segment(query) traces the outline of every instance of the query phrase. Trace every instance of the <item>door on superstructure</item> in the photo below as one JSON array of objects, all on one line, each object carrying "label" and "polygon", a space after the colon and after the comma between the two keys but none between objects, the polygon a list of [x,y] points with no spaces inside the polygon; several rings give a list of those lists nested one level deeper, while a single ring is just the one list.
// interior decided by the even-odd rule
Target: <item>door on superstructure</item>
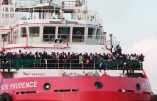
[{"label": "door on superstructure", "polygon": [[18,30],[17,30],[13,32],[13,44],[16,44],[18,37]]},{"label": "door on superstructure", "polygon": [[66,41],[70,34],[70,27],[59,27],[58,30],[58,37],[60,40],[61,38],[63,42],[67,42]]},{"label": "door on superstructure", "polygon": [[54,42],[55,39],[55,35],[56,27],[49,26],[45,26],[43,30],[43,41],[48,42]]}]

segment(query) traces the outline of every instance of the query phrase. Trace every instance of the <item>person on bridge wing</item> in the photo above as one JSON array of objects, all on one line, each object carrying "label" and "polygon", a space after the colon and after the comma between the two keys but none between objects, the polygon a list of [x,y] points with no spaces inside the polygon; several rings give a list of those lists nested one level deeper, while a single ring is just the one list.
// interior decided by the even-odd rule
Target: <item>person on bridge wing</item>
[{"label": "person on bridge wing", "polygon": [[123,76],[126,69],[127,73],[128,75],[128,71],[126,63],[124,63],[123,66]]},{"label": "person on bridge wing", "polygon": [[114,54],[118,54],[121,55],[122,54],[122,50],[119,44],[115,47],[114,52],[115,50]]},{"label": "person on bridge wing", "polygon": [[124,76],[124,72],[126,69],[126,73],[129,74],[133,74],[134,73],[134,69],[132,64],[130,62],[130,64],[125,62],[123,66],[123,74]]}]

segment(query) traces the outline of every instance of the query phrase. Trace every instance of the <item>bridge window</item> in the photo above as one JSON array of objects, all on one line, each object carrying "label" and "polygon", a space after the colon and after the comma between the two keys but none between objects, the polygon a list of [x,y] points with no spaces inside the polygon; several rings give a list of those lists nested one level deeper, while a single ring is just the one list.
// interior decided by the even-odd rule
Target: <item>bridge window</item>
[{"label": "bridge window", "polygon": [[30,37],[38,37],[40,32],[40,28],[38,27],[29,27],[29,33]]},{"label": "bridge window", "polygon": [[22,27],[20,33],[21,33],[20,36],[22,37],[26,37],[26,32],[27,34],[26,27]]},{"label": "bridge window", "polygon": [[14,14],[10,14],[10,18],[14,18]]},{"label": "bridge window", "polygon": [[10,12],[14,12],[14,8],[11,7],[10,10]]},{"label": "bridge window", "polygon": [[4,42],[8,42],[9,44],[10,39],[9,41],[10,35],[9,37],[10,33],[4,33],[6,34],[2,34],[2,37]]},{"label": "bridge window", "polygon": [[2,12],[2,18],[5,18],[5,16]]},{"label": "bridge window", "polygon": [[94,32],[95,32],[94,29],[95,28],[88,28],[88,38],[93,38]]},{"label": "bridge window", "polygon": [[88,34],[85,42],[87,43],[85,44],[95,45],[99,45],[99,40],[96,39],[96,33],[97,29],[95,28],[93,28],[89,27],[88,30]]},{"label": "bridge window", "polygon": [[18,36],[18,30],[17,30],[13,32],[13,43],[16,43]]},{"label": "bridge window", "polygon": [[43,32],[43,41],[50,41],[48,42],[53,41],[54,41],[55,37],[55,31],[56,27],[45,26]]},{"label": "bridge window", "polygon": [[84,32],[85,28],[83,27],[75,27],[73,28],[73,32],[72,41],[75,42],[84,42]]},{"label": "bridge window", "polygon": [[5,9],[5,12],[8,12],[9,10],[7,6]]},{"label": "bridge window", "polygon": [[96,34],[96,39],[100,39],[100,35],[101,33],[100,29],[97,29]]},{"label": "bridge window", "polygon": [[[70,33],[70,27],[59,27],[58,30],[58,38],[60,38],[64,41],[66,41],[67,37],[67,35],[71,34]],[[68,36],[68,37],[69,37],[70,36]]]},{"label": "bridge window", "polygon": [[9,14],[5,14],[5,18],[9,18]]}]

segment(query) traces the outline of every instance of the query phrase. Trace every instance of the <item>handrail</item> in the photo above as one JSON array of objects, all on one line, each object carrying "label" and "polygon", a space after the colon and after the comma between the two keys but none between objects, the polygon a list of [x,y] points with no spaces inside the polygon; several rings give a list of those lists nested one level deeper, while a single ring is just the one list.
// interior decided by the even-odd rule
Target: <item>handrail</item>
[{"label": "handrail", "polygon": [[[143,64],[139,62],[134,60],[115,60],[109,61],[100,59],[98,60],[89,60],[88,64],[86,59],[83,59],[82,61],[78,59],[12,59],[7,62],[11,64],[5,64],[1,62],[0,65],[1,69],[6,68],[19,70],[20,69],[90,69],[97,70],[95,69],[110,70],[123,70],[124,68],[124,63],[128,65],[132,64],[131,65],[133,66],[132,69],[137,70],[143,70],[142,65]],[[2,59],[0,60],[1,61],[2,61]]]}]

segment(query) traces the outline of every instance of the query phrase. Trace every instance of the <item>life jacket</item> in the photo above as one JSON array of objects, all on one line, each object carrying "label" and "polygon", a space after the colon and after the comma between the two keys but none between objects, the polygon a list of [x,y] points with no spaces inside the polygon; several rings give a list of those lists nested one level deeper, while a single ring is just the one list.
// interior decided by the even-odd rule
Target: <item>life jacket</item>
[{"label": "life jacket", "polygon": [[83,62],[83,58],[80,54],[79,56],[79,64],[82,64]]},{"label": "life jacket", "polygon": [[89,59],[86,59],[86,64],[89,64],[90,63]]}]

